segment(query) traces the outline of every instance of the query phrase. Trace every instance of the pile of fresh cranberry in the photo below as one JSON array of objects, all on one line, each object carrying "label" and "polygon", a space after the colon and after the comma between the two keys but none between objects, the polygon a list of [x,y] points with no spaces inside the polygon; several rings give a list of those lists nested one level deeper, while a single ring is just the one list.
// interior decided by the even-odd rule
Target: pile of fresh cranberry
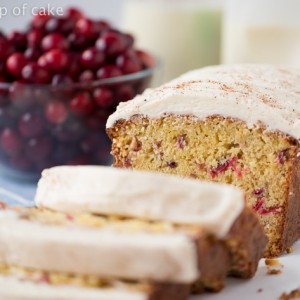
[{"label": "pile of fresh cranberry", "polygon": [[[148,53],[133,48],[134,41],[131,35],[119,31],[103,20],[91,20],[80,11],[74,8],[69,8],[63,17],[39,14],[33,18],[28,30],[24,32],[14,31],[6,36],[0,32],[0,162],[19,170],[36,173],[47,167],[64,164],[109,164],[110,143],[105,133],[105,125],[107,118],[115,109],[118,102],[128,100],[145,88],[149,82],[152,73],[146,71],[153,67],[154,61]],[[139,72],[140,76],[122,76]]]}]

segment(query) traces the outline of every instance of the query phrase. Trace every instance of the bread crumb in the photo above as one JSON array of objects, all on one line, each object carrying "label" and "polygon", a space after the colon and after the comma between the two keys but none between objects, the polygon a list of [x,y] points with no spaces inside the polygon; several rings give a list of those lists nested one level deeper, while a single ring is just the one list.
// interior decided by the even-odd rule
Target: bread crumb
[{"label": "bread crumb", "polygon": [[280,261],[277,259],[265,259],[265,265],[268,266],[281,266]]},{"label": "bread crumb", "polygon": [[280,269],[268,269],[267,272],[268,275],[278,275],[282,273],[282,270]]},{"label": "bread crumb", "polygon": [[286,250],[287,254],[293,253],[294,251],[295,250],[291,247],[288,247]]},{"label": "bread crumb", "polygon": [[277,275],[282,273],[282,270],[283,266],[278,259],[265,259],[265,264],[267,267],[267,275]]},{"label": "bread crumb", "polygon": [[300,298],[300,290],[298,289],[294,289],[296,290],[293,290],[289,293],[282,293],[279,299],[280,300],[288,300],[293,299]]}]

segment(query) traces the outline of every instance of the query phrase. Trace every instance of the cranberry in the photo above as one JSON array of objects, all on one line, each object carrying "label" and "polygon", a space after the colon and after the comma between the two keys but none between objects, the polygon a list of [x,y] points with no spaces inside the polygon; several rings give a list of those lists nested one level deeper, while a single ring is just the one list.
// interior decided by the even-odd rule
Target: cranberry
[{"label": "cranberry", "polygon": [[95,48],[89,48],[82,53],[81,58],[81,64],[84,68],[91,69],[97,69],[103,64],[105,60],[105,56],[103,51],[100,51]]},{"label": "cranberry", "polygon": [[43,55],[39,57],[37,62],[40,67],[45,68],[47,67],[48,63],[46,59],[46,57],[47,56]]},{"label": "cranberry", "polygon": [[105,65],[97,71],[97,78],[101,79],[114,77],[121,76],[122,76],[122,71],[117,66],[113,65]]},{"label": "cranberry", "polygon": [[19,83],[20,82],[15,82],[13,83],[12,83],[9,89],[9,94],[11,101],[13,105],[19,108],[25,108],[29,106],[34,103],[33,91],[31,87],[25,84]]},{"label": "cranberry", "polygon": [[276,205],[278,206],[268,208],[264,208],[264,207],[259,210],[258,213],[262,215],[274,214],[279,213],[282,209],[283,206],[280,205]]},{"label": "cranberry", "polygon": [[281,210],[282,206],[276,206],[268,208],[265,207],[265,199],[263,198],[258,198],[256,202],[252,205],[252,209],[256,212],[261,215],[265,215],[270,214],[277,213]]},{"label": "cranberry", "polygon": [[125,158],[124,162],[124,166],[125,168],[129,168],[132,167],[132,160],[128,158]]},{"label": "cranberry", "polygon": [[188,135],[184,134],[177,137],[177,147],[180,149],[184,149],[187,143],[186,136]]},{"label": "cranberry", "polygon": [[131,86],[127,84],[123,84],[123,85],[116,89],[115,94],[115,99],[119,102],[125,101],[129,100],[133,98],[135,93],[132,87],[133,86]]},{"label": "cranberry", "polygon": [[68,35],[67,39],[70,45],[70,48],[76,51],[84,49],[90,44],[88,38],[82,34],[77,32],[73,32]]},{"label": "cranberry", "polygon": [[125,51],[127,46],[127,40],[122,34],[112,31],[109,32],[105,33],[96,41],[96,47],[100,50],[105,51],[107,55],[111,56],[115,56]]},{"label": "cranberry", "polygon": [[26,48],[27,44],[27,37],[25,33],[22,33],[17,31],[13,31],[9,34],[8,39],[18,50],[24,50]]},{"label": "cranberry", "polygon": [[284,162],[285,162],[287,158],[286,155],[287,153],[286,152],[288,151],[284,150],[282,151],[280,151],[277,156],[277,160],[280,164],[284,164]]},{"label": "cranberry", "polygon": [[116,60],[116,64],[119,68],[120,67],[124,74],[127,74],[139,72],[141,69],[142,71],[142,64],[136,52],[132,51],[128,51],[118,56]]},{"label": "cranberry", "polygon": [[77,20],[71,18],[65,17],[61,17],[58,19],[60,24],[59,31],[66,35],[70,33],[74,30],[75,26]]},{"label": "cranberry", "polygon": [[33,61],[37,61],[41,54],[40,50],[36,48],[27,48],[25,52],[24,53],[25,56],[28,60]]},{"label": "cranberry", "polygon": [[6,67],[9,73],[17,78],[21,76],[22,70],[23,68],[27,63],[28,62],[24,54],[20,53],[15,53],[11,55],[10,55],[6,62]]},{"label": "cranberry", "polygon": [[80,10],[74,7],[70,7],[70,9],[69,7],[65,13],[65,17],[68,18],[70,18],[76,20],[77,20],[83,17],[83,15]]},{"label": "cranberry", "polygon": [[[68,57],[67,53],[60,49],[54,49],[47,52],[41,57],[39,58],[42,59],[42,57],[44,57],[45,61],[45,67],[50,70],[56,72],[60,72],[66,69],[68,65],[69,61],[69,57]],[[39,64],[41,64],[40,61],[39,59]]]},{"label": "cranberry", "polygon": [[98,20],[100,21],[94,21],[94,25],[96,29],[97,34],[98,33],[102,33],[101,32],[109,30],[111,28],[111,24],[110,26],[109,22],[102,20]]},{"label": "cranberry", "polygon": [[41,46],[44,52],[46,52],[53,49],[59,49],[66,50],[70,47],[69,46],[68,42],[62,34],[58,33],[52,33],[47,35],[42,39],[41,44]]},{"label": "cranberry", "polygon": [[44,105],[48,99],[49,100],[51,97],[51,93],[50,89],[46,88],[42,86],[35,86],[32,88],[33,96],[34,97],[36,104],[45,106]]},{"label": "cranberry", "polygon": [[85,129],[81,121],[74,119],[70,119],[66,121],[66,122],[52,126],[51,129],[52,135],[56,137],[59,141],[64,142],[74,142],[80,140],[85,134]]},{"label": "cranberry", "polygon": [[167,166],[171,168],[172,169],[173,169],[177,168],[178,164],[176,162],[172,161],[171,162],[167,162]]},{"label": "cranberry", "polygon": [[265,189],[264,188],[261,188],[254,190],[252,194],[257,197],[263,197],[265,192]]},{"label": "cranberry", "polygon": [[94,73],[90,70],[86,70],[82,72],[79,76],[79,82],[83,83],[92,82],[95,78]]},{"label": "cranberry", "polygon": [[59,32],[60,30],[60,23],[58,18],[54,17],[53,17],[48,20],[47,21],[45,24],[45,31],[49,33],[54,32]]},{"label": "cranberry", "polygon": [[10,128],[5,128],[2,132],[0,138],[1,145],[4,151],[9,155],[14,155],[18,153],[21,149],[22,144],[19,136],[16,131]]},{"label": "cranberry", "polygon": [[31,22],[32,27],[36,29],[39,29],[44,30],[45,28],[45,26],[49,19],[51,18],[50,15],[46,14],[38,14],[34,16]]},{"label": "cranberry", "polygon": [[94,100],[97,105],[101,107],[110,107],[114,103],[113,99],[113,95],[111,91],[109,89],[105,88],[98,88],[94,90],[93,94]]},{"label": "cranberry", "polygon": [[55,86],[63,86],[72,84],[73,82],[72,78],[66,75],[62,74],[57,74],[53,76],[52,81],[52,85]]},{"label": "cranberry", "polygon": [[45,108],[45,115],[48,121],[49,121],[52,123],[58,124],[63,123],[66,119],[68,115],[68,111],[64,103],[61,102],[56,100],[51,100],[53,101],[48,102]]},{"label": "cranberry", "polygon": [[39,47],[43,37],[43,32],[39,29],[34,29],[34,30],[29,33],[28,33],[27,37],[27,41],[30,48],[31,47],[38,48]]},{"label": "cranberry", "polygon": [[95,36],[96,32],[96,28],[95,23],[91,20],[87,18],[81,18],[77,20],[75,28],[76,32],[80,33],[84,35],[88,38],[92,38]]},{"label": "cranberry", "polygon": [[39,138],[35,138],[29,139],[26,145],[26,155],[30,160],[35,161],[40,161],[45,159],[50,153],[52,148],[52,144],[48,137],[40,137]]},{"label": "cranberry", "polygon": [[93,103],[88,93],[86,93],[82,92],[84,93],[79,93],[71,100],[70,104],[70,108],[72,112],[76,115],[88,115],[93,109]]},{"label": "cranberry", "polygon": [[6,40],[7,39],[0,38],[0,60],[5,60],[10,54],[14,52],[14,48],[11,43]]},{"label": "cranberry", "polygon": [[32,63],[28,63],[22,70],[22,78],[27,82],[31,83],[44,84],[49,83],[51,78],[50,73],[46,70],[38,65],[37,63],[31,62]]},{"label": "cranberry", "polygon": [[70,59],[70,64],[68,68],[68,72],[67,72],[70,78],[71,78],[75,81],[77,80],[79,75],[81,71],[79,61],[75,56],[71,56]]},{"label": "cranberry", "polygon": [[71,33],[75,25],[75,20],[70,19],[65,17],[59,17],[61,18],[54,17],[47,21],[45,28],[46,32],[50,33],[59,32],[66,34]]},{"label": "cranberry", "polygon": [[228,159],[224,162],[222,163],[219,163],[217,167],[213,168],[210,168],[209,172],[210,172],[211,177],[214,178],[220,174],[226,172],[226,171],[231,169],[233,171],[240,177],[242,176],[242,171],[237,167],[238,159],[237,157],[233,157]]},{"label": "cranberry", "polygon": [[23,137],[29,138],[37,136],[41,134],[44,130],[44,122],[43,120],[38,114],[29,112],[24,114],[21,118],[19,122],[19,130]]},{"label": "cranberry", "polygon": [[30,161],[22,154],[20,154],[13,156],[10,160],[10,164],[15,168],[22,171],[26,171],[30,170],[32,166]]}]

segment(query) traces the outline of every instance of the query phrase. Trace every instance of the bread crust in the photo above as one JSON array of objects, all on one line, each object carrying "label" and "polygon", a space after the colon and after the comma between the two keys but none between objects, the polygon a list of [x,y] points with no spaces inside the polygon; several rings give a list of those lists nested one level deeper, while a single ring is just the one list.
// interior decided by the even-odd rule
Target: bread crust
[{"label": "bread crust", "polygon": [[267,243],[267,238],[265,235],[262,227],[254,212],[249,207],[245,207],[244,211],[241,214],[236,220],[226,238],[225,243],[231,254],[231,262],[230,275],[240,278],[250,278],[254,276],[257,270],[258,264],[264,253]]},{"label": "bread crust", "polygon": [[192,288],[188,285],[172,284],[155,284],[152,290],[149,295],[149,300],[171,300],[169,299],[176,300],[184,300],[188,299],[191,289]]},{"label": "bread crust", "polygon": [[[282,248],[280,252],[284,251],[289,247],[296,241],[297,241],[300,236],[300,158],[299,154],[300,148],[290,160],[291,166],[291,170],[289,178],[288,177],[289,186],[287,198],[286,219],[284,223],[283,229],[282,240]],[[281,253],[276,253],[279,255]]]}]

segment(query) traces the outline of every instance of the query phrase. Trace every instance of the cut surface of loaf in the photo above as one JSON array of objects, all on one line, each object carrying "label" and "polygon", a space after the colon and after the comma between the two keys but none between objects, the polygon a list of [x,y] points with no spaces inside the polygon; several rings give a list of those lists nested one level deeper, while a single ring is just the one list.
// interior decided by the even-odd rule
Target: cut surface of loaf
[{"label": "cut surface of loaf", "polygon": [[[230,185],[202,182],[193,179],[183,178],[150,172],[133,171],[107,167],[86,166],[74,167],[63,166],[49,169],[44,171],[39,182],[35,200],[38,206],[60,211],[73,213],[84,212],[92,214],[113,215],[123,218],[119,224],[126,228],[125,218],[137,220],[157,224],[167,224],[173,228],[195,228],[222,241],[230,255],[230,274],[239,277],[248,278],[254,275],[266,244],[266,238],[256,216],[245,206],[244,195],[241,190]],[[200,255],[205,261],[206,257]]]},{"label": "cut surface of loaf", "polygon": [[171,82],[156,89],[149,90],[127,103],[122,103],[108,121],[107,131],[112,141],[112,153],[115,159],[114,166],[124,168],[155,171],[210,181],[232,184],[241,188],[245,191],[247,203],[256,213],[270,241],[264,256],[269,257],[277,256],[296,241],[300,234],[300,160],[299,149],[300,127],[300,71],[259,65],[238,65],[236,66],[216,66],[190,72]]}]

